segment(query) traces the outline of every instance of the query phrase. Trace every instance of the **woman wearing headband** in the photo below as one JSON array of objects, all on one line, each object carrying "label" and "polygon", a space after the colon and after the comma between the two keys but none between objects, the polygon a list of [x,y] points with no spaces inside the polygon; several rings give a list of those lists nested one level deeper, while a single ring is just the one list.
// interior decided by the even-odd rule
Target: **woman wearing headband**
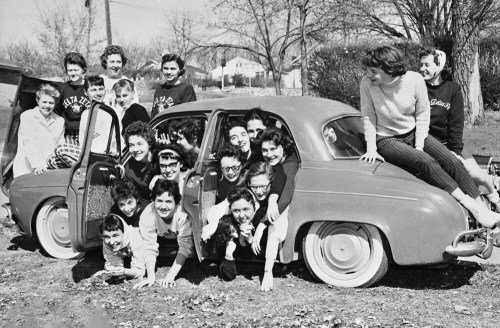
[{"label": "woman wearing headband", "polygon": [[155,184],[158,179],[164,179],[177,182],[179,186],[179,190],[181,195],[183,194],[184,180],[187,172],[185,162],[186,160],[183,148],[177,144],[168,144],[159,148],[153,155],[152,161],[153,165],[153,172],[149,175],[153,176],[148,188],[152,190]]},{"label": "woman wearing headband", "polygon": [[420,71],[426,83],[431,107],[431,113],[429,133],[441,142],[459,158],[477,185],[483,185],[487,190],[487,196],[491,203],[494,205],[496,212],[500,212],[500,198],[498,192],[495,188],[491,177],[483,170],[479,166],[471,154],[467,151],[463,149],[464,145],[463,141],[464,119],[464,102],[460,86],[451,80],[451,73],[446,65],[447,58],[445,53],[439,50],[430,49],[426,49],[420,53]]},{"label": "woman wearing headband", "polygon": [[373,163],[377,160],[385,160],[410,172],[428,183],[444,190],[469,210],[475,219],[484,226],[489,227],[500,225],[500,214],[491,212],[480,199],[480,193],[476,185],[459,159],[455,156],[440,142],[428,134],[430,119],[430,105],[424,80],[420,74],[406,70],[404,57],[400,50],[392,46],[382,46],[368,51],[364,57],[362,63],[366,71],[366,75],[360,83],[361,111],[363,117],[367,152],[359,159],[368,163]]}]

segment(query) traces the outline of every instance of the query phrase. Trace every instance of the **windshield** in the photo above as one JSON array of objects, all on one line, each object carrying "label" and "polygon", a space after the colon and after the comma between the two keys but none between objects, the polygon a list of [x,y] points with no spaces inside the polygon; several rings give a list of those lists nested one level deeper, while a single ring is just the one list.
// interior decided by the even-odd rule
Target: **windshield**
[{"label": "windshield", "polygon": [[363,123],[361,117],[345,117],[331,122],[325,125],[323,129],[322,134],[329,150],[330,154],[334,156],[334,158],[344,158],[359,157],[366,152],[366,145],[364,135]]}]

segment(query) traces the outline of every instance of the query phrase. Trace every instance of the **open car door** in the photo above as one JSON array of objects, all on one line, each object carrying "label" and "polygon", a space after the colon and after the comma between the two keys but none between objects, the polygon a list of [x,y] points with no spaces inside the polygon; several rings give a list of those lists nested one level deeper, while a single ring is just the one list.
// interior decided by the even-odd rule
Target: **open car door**
[{"label": "open car door", "polygon": [[121,141],[119,121],[113,109],[101,103],[93,103],[90,111],[84,140],[79,140],[82,145],[82,153],[79,160],[73,167],[67,194],[69,217],[74,219],[69,226],[72,245],[78,251],[85,251],[101,245],[99,226],[108,213],[113,203],[111,196],[111,190],[114,180],[120,176],[116,166],[121,161]]},{"label": "open car door", "polygon": [[215,204],[217,187],[217,172],[218,168],[217,161],[217,152],[221,147],[223,143],[224,131],[228,117],[227,113],[220,109],[215,111],[209,116],[204,138],[200,150],[200,154],[193,170],[188,173],[185,184],[182,205],[185,212],[189,214],[192,219],[193,240],[198,258],[201,261],[211,255],[207,246],[201,239],[201,231],[203,226],[207,224],[207,217],[208,209]]}]

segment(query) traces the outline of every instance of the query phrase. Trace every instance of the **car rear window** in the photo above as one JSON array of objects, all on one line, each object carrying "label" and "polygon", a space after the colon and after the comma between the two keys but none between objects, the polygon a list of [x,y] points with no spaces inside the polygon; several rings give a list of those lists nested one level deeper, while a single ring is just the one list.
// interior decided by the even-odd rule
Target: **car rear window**
[{"label": "car rear window", "polygon": [[366,152],[366,145],[364,135],[363,123],[361,117],[355,116],[357,117],[344,117],[331,122],[325,125],[323,129],[322,134],[327,145],[329,151],[334,158],[344,158],[359,157]]}]

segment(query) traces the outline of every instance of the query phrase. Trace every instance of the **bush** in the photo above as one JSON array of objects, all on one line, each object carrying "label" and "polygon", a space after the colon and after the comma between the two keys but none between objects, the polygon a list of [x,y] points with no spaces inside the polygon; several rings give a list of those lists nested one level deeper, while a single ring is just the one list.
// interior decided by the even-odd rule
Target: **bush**
[{"label": "bush", "polygon": [[247,79],[246,77],[241,74],[236,74],[232,76],[232,83],[233,83],[235,87],[242,87],[249,86],[247,85],[249,84],[245,83],[245,79]]},{"label": "bush", "polygon": [[500,38],[496,36],[485,38],[480,42],[480,72],[481,86],[483,98],[484,107],[494,110],[500,110],[500,88],[498,87],[500,84]]},{"label": "bush", "polygon": [[[311,90],[322,97],[340,101],[359,109],[360,107],[359,85],[362,78],[365,74],[361,63],[363,57],[367,50],[377,46],[372,44],[359,44],[346,47],[334,46],[320,49],[313,54],[309,64],[309,81]],[[401,49],[408,61],[408,70],[418,70],[418,64],[419,60],[418,55],[421,47],[417,44],[411,43],[398,43],[394,45]]]}]

